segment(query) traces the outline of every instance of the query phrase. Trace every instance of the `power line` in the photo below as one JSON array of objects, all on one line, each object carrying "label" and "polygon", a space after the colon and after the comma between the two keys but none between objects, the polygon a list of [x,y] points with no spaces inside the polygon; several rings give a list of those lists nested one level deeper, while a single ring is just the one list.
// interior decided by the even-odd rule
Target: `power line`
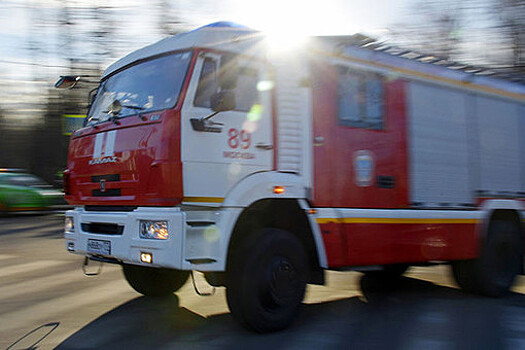
[{"label": "power line", "polygon": [[[31,66],[35,66],[47,68],[61,68],[70,69],[73,68],[69,66],[55,65],[50,65],[35,63],[25,62],[21,62],[6,60],[0,59],[0,63],[4,63],[20,65]],[[95,71],[100,73],[102,71],[101,70],[93,68],[86,68],[82,67],[81,70]]]}]

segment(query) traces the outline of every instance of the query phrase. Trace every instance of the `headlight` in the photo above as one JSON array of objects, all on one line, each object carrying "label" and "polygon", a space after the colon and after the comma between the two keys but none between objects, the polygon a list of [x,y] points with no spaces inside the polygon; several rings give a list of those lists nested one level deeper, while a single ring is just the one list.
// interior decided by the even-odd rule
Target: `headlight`
[{"label": "headlight", "polygon": [[169,237],[167,221],[158,221],[140,220],[140,233],[139,231],[140,238],[147,239],[156,239],[165,240]]},{"label": "headlight", "polygon": [[65,232],[68,233],[73,233],[75,228],[74,227],[74,222],[73,217],[65,217]]}]

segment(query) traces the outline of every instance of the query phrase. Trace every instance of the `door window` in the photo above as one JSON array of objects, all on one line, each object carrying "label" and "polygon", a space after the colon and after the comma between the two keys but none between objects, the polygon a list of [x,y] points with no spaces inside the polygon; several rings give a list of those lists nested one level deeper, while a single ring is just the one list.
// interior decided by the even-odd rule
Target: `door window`
[{"label": "door window", "polygon": [[205,57],[202,68],[194,101],[194,105],[198,107],[210,108],[210,99],[211,95],[218,91],[217,80],[217,64],[216,60],[210,57]]},{"label": "door window", "polygon": [[[259,104],[259,96],[257,88],[258,78],[258,70],[251,62],[239,62],[236,85],[232,90],[235,96],[236,106],[234,110],[246,112],[250,111],[254,105]],[[206,57],[203,63],[195,96],[194,105],[198,107],[210,108],[210,97],[220,89],[217,79],[219,74],[219,65],[216,58]],[[226,65],[226,70],[229,65]]]},{"label": "door window", "polygon": [[384,101],[384,78],[380,75],[375,73],[355,70],[344,67],[339,67],[338,94],[338,119],[340,124],[350,126],[371,129],[383,129]]}]

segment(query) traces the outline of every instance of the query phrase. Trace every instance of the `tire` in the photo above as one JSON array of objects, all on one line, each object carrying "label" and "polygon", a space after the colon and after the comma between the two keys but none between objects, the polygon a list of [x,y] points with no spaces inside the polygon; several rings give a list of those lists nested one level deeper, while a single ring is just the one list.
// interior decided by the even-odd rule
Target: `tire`
[{"label": "tire", "polygon": [[374,271],[366,271],[364,274],[387,280],[393,280],[398,278],[402,276],[408,269],[411,265],[399,263],[401,264],[396,264],[384,265],[382,270]]},{"label": "tire", "polygon": [[180,289],[186,282],[189,276],[189,271],[184,271],[162,268],[155,268],[135,265],[123,264],[122,267],[123,273],[130,286],[137,292],[146,296],[156,297],[167,296]]},{"label": "tire", "polygon": [[227,301],[231,312],[234,319],[247,328],[261,333],[271,332],[283,329],[289,326],[297,316],[305,293],[307,276],[307,259],[304,247],[298,238],[289,232],[277,229],[263,229],[253,234],[240,244],[232,256],[229,265],[227,276]]},{"label": "tire", "polygon": [[487,296],[496,297],[502,296],[508,292],[513,284],[516,276],[519,272],[521,268],[522,258],[522,241],[519,227],[510,221],[494,220],[489,227],[488,234],[483,245],[478,259],[453,262],[452,269],[455,280],[461,289],[467,292],[479,294]]}]

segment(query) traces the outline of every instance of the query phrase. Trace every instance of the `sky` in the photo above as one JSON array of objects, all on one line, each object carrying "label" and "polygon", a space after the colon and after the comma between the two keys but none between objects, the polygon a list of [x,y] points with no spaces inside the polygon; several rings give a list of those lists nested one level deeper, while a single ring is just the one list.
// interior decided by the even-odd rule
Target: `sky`
[{"label": "sky", "polygon": [[[297,0],[225,0],[219,1],[193,0],[172,1],[174,9],[181,18],[190,25],[195,27],[222,20],[233,21],[257,29],[274,33],[286,33],[314,35],[352,34],[356,32],[363,32],[378,36],[393,22],[399,19],[410,0],[325,0],[319,1]],[[8,59],[31,58],[32,54],[27,48],[31,41],[45,44],[47,51],[51,54],[57,51],[55,39],[58,28],[45,28],[36,35],[32,32],[32,24],[38,21],[39,15],[56,16],[57,8],[65,2],[56,0],[0,0],[0,59]],[[131,49],[136,49],[135,45],[143,45],[159,38],[150,31],[155,19],[152,9],[147,6],[155,1],[128,0],[124,2],[116,0],[98,1],[98,4],[119,7],[114,12],[120,18],[126,18],[126,22],[134,25],[125,25],[128,37],[135,37],[136,41],[130,41]],[[70,6],[87,7],[97,3],[93,0],[69,0]]]},{"label": "sky", "polygon": [[[60,10],[64,5],[89,11],[94,6],[108,6],[110,14],[114,20],[111,24],[120,35],[121,44],[113,48],[107,57],[98,57],[104,67],[125,54],[162,38],[157,27],[159,20],[158,4],[163,1],[171,4],[174,14],[191,29],[217,21],[233,21],[278,36],[311,35],[347,35],[359,32],[381,40],[393,38],[390,31],[402,28],[404,23],[418,20],[413,10],[434,3],[446,6],[447,0],[434,1],[428,0],[226,0],[0,0],[0,80],[26,78],[36,70],[35,66],[25,64],[38,62],[39,72],[50,76],[59,74],[61,65],[68,64],[62,60],[64,51],[69,51],[79,58],[90,59],[89,52],[93,50],[93,42],[88,40],[78,40],[69,47],[64,47],[59,38],[64,29],[59,26]],[[476,29],[475,23],[486,25],[479,12],[467,19],[470,30],[464,30],[461,34],[467,43],[484,43],[478,35],[487,35],[486,31]],[[56,18],[56,25],[41,26],[42,18]],[[449,0],[449,13],[458,9],[462,3]],[[488,50],[471,50],[485,55]],[[478,5],[491,0],[476,0]],[[38,50],[28,50],[35,46]]]},{"label": "sky", "polygon": [[[159,17],[156,6],[160,0],[0,0],[0,99],[3,107],[7,107],[24,116],[36,112],[34,105],[45,103],[45,95],[41,93],[61,74],[66,74],[68,62],[63,59],[65,50],[69,50],[73,57],[85,59],[102,60],[99,64],[104,68],[119,57],[162,38],[156,27]],[[383,35],[389,24],[399,20],[411,0],[223,0],[176,0],[171,2],[173,13],[191,29],[217,21],[231,21],[278,36],[311,35],[340,35],[361,32],[377,37]],[[60,10],[66,3],[71,7],[85,9],[95,6],[110,6],[115,29],[120,34],[121,44],[113,48],[107,57],[88,55],[94,48],[94,43],[78,40],[66,48],[59,38],[64,28],[59,26]],[[49,26],[49,18],[56,20]]]},{"label": "sky", "polygon": [[[52,86],[58,76],[68,74],[66,56],[93,62],[103,68],[130,52],[161,39],[161,34],[158,27],[159,18],[165,18],[158,10],[158,4],[162,1],[169,1],[177,18],[186,24],[186,29],[192,29],[217,21],[232,21],[270,34],[277,37],[311,35],[347,35],[359,32],[381,40],[393,39],[392,31],[403,27],[403,23],[418,21],[413,9],[433,2],[429,0],[219,0],[16,0],[0,0],[0,108],[10,103],[19,115],[26,115],[39,112],[33,105],[45,103],[46,96],[41,92]],[[107,6],[114,22],[108,23],[113,26],[119,37],[116,45],[109,47],[109,55],[92,55],[98,44],[84,36],[67,46],[59,39],[65,28],[59,26],[60,10],[65,4],[88,13],[93,6]],[[485,41],[480,37],[487,34],[481,30],[464,30],[461,34],[470,47],[467,51],[489,61],[495,50],[486,50]],[[485,24],[481,17],[468,18],[470,28],[476,28],[475,23]],[[450,8],[444,8],[449,12],[463,3],[449,0]],[[52,26],[41,18],[56,19]],[[90,28],[80,28],[73,26],[74,30],[88,32]],[[441,0],[440,5],[446,4],[448,0]],[[479,4],[490,0],[478,0]]]},{"label": "sky", "polygon": [[200,20],[201,24],[207,20],[212,21],[222,17],[265,31],[271,32],[292,30],[309,35],[331,35],[352,34],[356,32],[375,32],[386,29],[389,24],[398,19],[408,3],[407,0],[334,0],[311,1],[305,0],[272,0],[260,1],[230,0],[225,3],[224,9],[219,9],[219,15],[205,16]]}]

